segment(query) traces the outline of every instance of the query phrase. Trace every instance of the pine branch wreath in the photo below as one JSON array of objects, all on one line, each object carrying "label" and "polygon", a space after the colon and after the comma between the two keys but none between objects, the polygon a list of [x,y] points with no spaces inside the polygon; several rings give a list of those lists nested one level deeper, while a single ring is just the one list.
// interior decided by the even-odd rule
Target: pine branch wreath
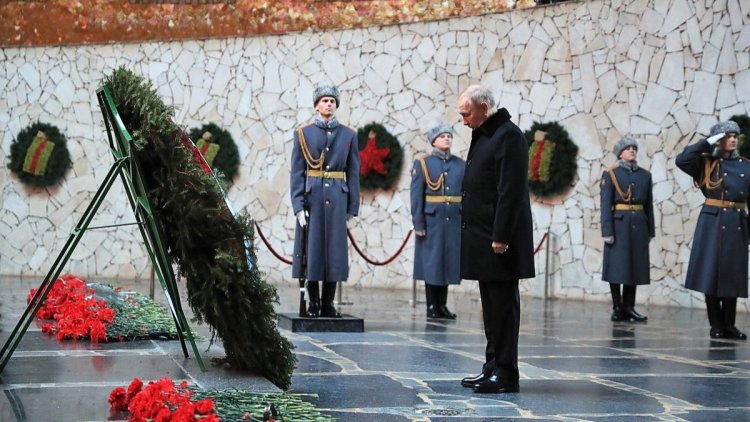
[{"label": "pine branch wreath", "polygon": [[170,258],[178,265],[180,274],[186,279],[189,303],[197,320],[206,322],[211,326],[213,338],[222,340],[228,363],[235,367],[258,372],[281,388],[289,388],[296,359],[292,353],[293,345],[277,331],[274,304],[279,302],[276,289],[265,282],[259,269],[252,263],[257,262],[253,246],[254,230],[248,215],[232,216],[216,179],[207,174],[193,158],[193,152],[181,142],[184,133],[173,121],[174,109],[164,104],[148,81],[121,66],[105,79],[125,126],[132,132],[137,158],[145,172],[148,195],[156,216],[164,230]]},{"label": "pine branch wreath", "polygon": [[209,123],[197,128],[191,129],[189,133],[190,137],[204,156],[209,165],[213,169],[215,174],[222,178],[225,183],[230,184],[239,171],[240,161],[238,148],[230,133],[213,123]]},{"label": "pine branch wreath", "polygon": [[360,187],[362,191],[373,191],[379,189],[387,190],[394,187],[401,172],[403,161],[403,148],[397,139],[386,130],[384,126],[373,122],[363,127],[358,130],[358,143],[361,164]]},{"label": "pine branch wreath", "polygon": [[750,157],[750,142],[747,140],[750,135],[750,117],[747,115],[733,115],[729,120],[736,122],[740,128],[740,133],[738,139],[738,153],[743,157]]},{"label": "pine branch wreath", "polygon": [[528,170],[530,193],[543,198],[548,198],[563,193],[571,188],[577,169],[576,159],[578,148],[570,139],[566,130],[559,124],[555,122],[544,123],[534,122],[530,129],[524,133],[530,145]]},{"label": "pine branch wreath", "polygon": [[58,128],[52,125],[40,122],[36,122],[21,130],[11,145],[9,169],[18,176],[21,182],[33,187],[49,187],[59,184],[63,179],[67,170],[72,166],[66,140]]}]

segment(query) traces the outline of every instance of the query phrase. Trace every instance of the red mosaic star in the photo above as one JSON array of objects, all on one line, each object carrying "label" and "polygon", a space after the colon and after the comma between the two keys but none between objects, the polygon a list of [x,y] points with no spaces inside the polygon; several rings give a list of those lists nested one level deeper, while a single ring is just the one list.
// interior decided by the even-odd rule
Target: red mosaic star
[{"label": "red mosaic star", "polygon": [[375,132],[370,130],[367,143],[364,149],[360,151],[360,155],[361,167],[360,172],[361,176],[366,176],[372,171],[384,176],[388,174],[383,161],[388,156],[390,149],[386,147],[384,148],[378,148],[375,141],[376,136]]}]

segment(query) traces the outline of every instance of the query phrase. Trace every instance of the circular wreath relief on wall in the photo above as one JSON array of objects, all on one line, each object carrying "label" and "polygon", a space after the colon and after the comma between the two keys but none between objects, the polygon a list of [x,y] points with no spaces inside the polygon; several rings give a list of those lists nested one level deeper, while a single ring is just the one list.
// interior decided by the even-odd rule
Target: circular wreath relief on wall
[{"label": "circular wreath relief on wall", "polygon": [[395,186],[402,168],[403,158],[403,148],[397,139],[386,130],[381,124],[371,123],[358,130],[358,139],[360,159],[360,186],[363,191],[372,191],[378,189],[388,190]]},{"label": "circular wreath relief on wall", "polygon": [[739,125],[740,131],[738,142],[738,151],[741,156],[750,158],[750,143],[748,140],[748,136],[750,136],[750,117],[747,115],[734,115],[729,119],[735,122]]},{"label": "circular wreath relief on wall", "polygon": [[196,146],[203,155],[208,165],[213,169],[215,174],[223,179],[226,183],[230,184],[238,172],[240,163],[238,148],[230,133],[213,123],[208,123],[199,128],[194,128],[190,130],[189,135],[194,142]]},{"label": "circular wreath relief on wall", "polygon": [[572,188],[577,169],[576,159],[578,148],[570,139],[566,130],[559,124],[555,122],[544,123],[536,122],[524,133],[530,145],[528,163],[528,175],[530,192],[538,197],[549,198],[563,193]]},{"label": "circular wreath relief on wall", "polygon": [[20,131],[17,137],[11,145],[10,161],[8,167],[23,183],[33,187],[49,187],[59,184],[63,179],[66,172],[72,165],[65,138],[57,127],[40,122],[36,122]]}]

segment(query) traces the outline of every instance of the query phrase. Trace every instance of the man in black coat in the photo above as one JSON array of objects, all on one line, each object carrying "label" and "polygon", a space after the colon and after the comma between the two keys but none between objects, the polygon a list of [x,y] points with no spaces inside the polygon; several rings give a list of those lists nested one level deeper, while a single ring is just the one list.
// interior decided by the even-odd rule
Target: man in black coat
[{"label": "man in black coat", "polygon": [[486,339],[486,361],[479,375],[465,378],[461,382],[462,386],[471,388],[478,393],[519,392],[518,345],[520,310],[519,279],[534,277],[532,222],[527,178],[528,158],[528,144],[521,130],[512,122],[506,109],[495,110],[495,103],[491,91],[474,84],[459,96],[458,108],[464,124],[473,129],[462,187],[462,216],[461,279],[478,280],[482,305],[484,327]]}]

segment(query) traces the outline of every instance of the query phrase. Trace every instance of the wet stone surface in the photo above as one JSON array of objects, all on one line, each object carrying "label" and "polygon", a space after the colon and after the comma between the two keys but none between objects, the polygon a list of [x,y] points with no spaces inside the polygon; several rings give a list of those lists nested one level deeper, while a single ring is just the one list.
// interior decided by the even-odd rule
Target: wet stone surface
[{"label": "wet stone surface", "polygon": [[[459,385],[460,378],[478,373],[484,360],[484,339],[479,301],[470,294],[449,295],[449,306],[459,315],[456,321],[426,320],[423,305],[409,306],[410,291],[346,290],[344,299],[354,304],[342,306],[342,311],[365,319],[364,333],[281,332],[295,343],[298,362],[289,392],[301,394],[324,413],[343,421],[488,421],[520,419],[611,421],[650,420],[729,421],[750,419],[750,344],[742,341],[709,339],[704,309],[639,308],[650,317],[647,324],[611,323],[608,304],[523,299],[519,351],[520,393],[481,395]],[[197,344],[209,371],[201,372],[191,350],[185,359],[179,341],[141,341],[93,345],[86,342],[59,342],[41,333],[33,323],[0,377],[0,421],[89,420],[123,420],[128,415],[110,414],[106,398],[113,387],[127,385],[135,376],[145,380],[169,377],[209,388],[233,387],[261,392],[280,391],[264,378],[211,364],[212,358],[223,356],[220,342],[207,351],[210,332],[204,325],[193,328],[204,339]],[[23,293],[0,292],[0,340],[6,340],[24,307],[15,301]],[[294,289],[281,286],[279,312],[293,312],[296,308]],[[750,331],[750,315],[739,314],[736,326]],[[136,283],[133,288],[147,292],[147,286]]]}]

